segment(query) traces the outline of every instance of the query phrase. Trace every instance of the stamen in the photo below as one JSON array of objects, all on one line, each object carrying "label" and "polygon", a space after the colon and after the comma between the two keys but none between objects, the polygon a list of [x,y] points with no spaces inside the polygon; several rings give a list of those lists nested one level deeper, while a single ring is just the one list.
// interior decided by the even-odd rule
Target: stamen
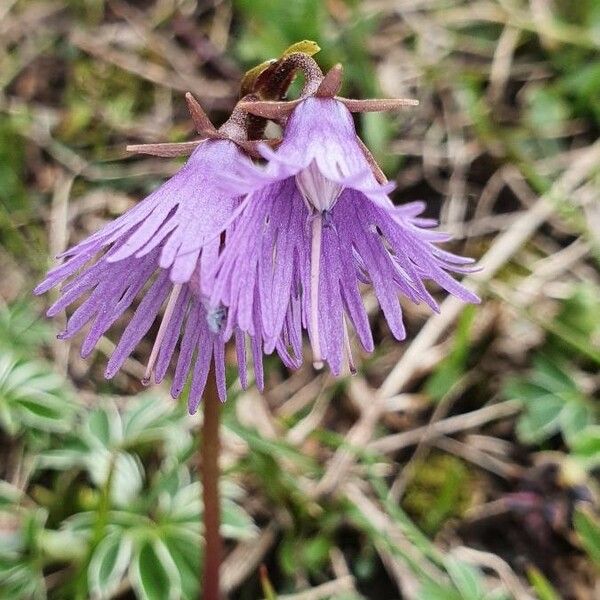
[{"label": "stamen", "polygon": [[314,216],[312,223],[311,257],[310,292],[310,307],[311,337],[313,356],[313,365],[315,369],[319,369],[323,368],[323,362],[321,353],[320,338],[319,315],[319,309],[318,305],[319,293],[320,261],[322,230],[322,215],[319,213]]},{"label": "stamen", "polygon": [[154,369],[160,348],[173,313],[179,295],[183,284],[176,284],[172,289],[163,318],[160,325],[148,362],[142,381],[143,385],[149,385],[154,374]]},{"label": "stamen", "polygon": [[352,375],[355,375],[357,371],[353,358],[350,343],[346,318],[343,314],[343,328],[344,344],[348,361],[349,370]]},{"label": "stamen", "polygon": [[313,160],[307,167],[298,173],[295,177],[297,185],[309,210],[313,207],[318,212],[330,211],[333,207],[341,194],[343,189],[341,185],[323,176],[315,160]]}]

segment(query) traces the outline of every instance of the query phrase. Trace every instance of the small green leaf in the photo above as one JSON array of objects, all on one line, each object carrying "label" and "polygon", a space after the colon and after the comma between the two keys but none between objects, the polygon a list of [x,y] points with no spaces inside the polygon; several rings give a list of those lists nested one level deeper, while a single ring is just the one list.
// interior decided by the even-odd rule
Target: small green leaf
[{"label": "small green leaf", "polygon": [[543,573],[534,567],[529,567],[527,570],[527,576],[539,599],[540,600],[561,600],[560,595],[555,590],[551,584],[543,574]]},{"label": "small green leaf", "polygon": [[119,411],[112,401],[105,399],[103,406],[92,411],[86,424],[87,430],[96,441],[107,448],[111,448],[122,441],[123,437],[123,423]]},{"label": "small green leaf", "polygon": [[326,537],[322,535],[318,535],[318,536],[306,542],[303,547],[303,554],[304,562],[309,570],[315,573],[322,572],[328,558],[332,545],[330,540]]},{"label": "small green leaf", "polygon": [[29,302],[20,301],[11,305],[5,306],[0,306],[0,347],[7,347],[26,357],[26,353],[37,348],[43,343],[50,341],[52,336],[50,327]]},{"label": "small green leaf", "polygon": [[88,568],[88,577],[91,595],[95,598],[104,600],[112,597],[121,582],[130,563],[132,552],[132,542],[129,538],[117,533],[104,538],[96,548],[93,555]]},{"label": "small green leaf", "polygon": [[199,566],[201,563],[200,544],[198,540],[194,543],[190,543],[189,536],[178,536],[176,532],[172,532],[164,541],[177,567],[181,580],[183,594],[183,598],[194,598],[198,597],[199,580],[198,574]]},{"label": "small green leaf", "polygon": [[458,589],[463,600],[481,600],[485,597],[482,582],[481,574],[477,569],[466,563],[457,559],[452,556],[447,556],[444,562],[445,567],[456,588]]},{"label": "small green leaf", "polygon": [[66,389],[66,382],[45,364],[41,362],[24,360],[17,357],[8,350],[0,355],[0,424],[12,434],[27,426],[32,429],[47,432],[67,432],[71,428],[76,409]]},{"label": "small green leaf", "polygon": [[455,336],[452,350],[444,359],[437,368],[433,375],[427,381],[425,387],[425,392],[437,401],[441,400],[456,383],[465,371],[470,350],[470,334],[476,311],[473,306],[469,306],[464,311],[459,321]]},{"label": "small green leaf", "polygon": [[520,400],[524,406],[524,411],[517,423],[517,435],[522,442],[529,444],[538,444],[561,432],[566,443],[570,445],[574,443],[580,432],[593,422],[593,409],[588,400],[579,389],[569,373],[568,365],[562,365],[547,357],[539,356],[534,361],[534,368],[529,377],[510,380],[505,386],[504,393],[507,398]]},{"label": "small green leaf", "polygon": [[238,504],[224,497],[221,503],[222,515],[222,519],[220,527],[223,536],[228,538],[241,540],[246,539],[250,539],[254,537],[258,534],[258,530],[252,519],[244,509]]},{"label": "small green leaf", "polygon": [[559,397],[547,395],[541,395],[532,402],[527,404],[526,412],[519,420],[517,424],[517,434],[520,440],[529,444],[538,443],[557,433],[560,428],[560,415],[565,403]]},{"label": "small green leaf", "polygon": [[138,456],[122,452],[117,455],[111,490],[111,499],[116,506],[126,506],[138,497],[143,485],[144,477],[144,468],[142,463]]},{"label": "small green leaf", "polygon": [[572,452],[578,457],[590,460],[594,463],[598,463],[600,460],[600,425],[592,425],[584,429],[572,437],[571,444]]},{"label": "small green leaf", "polygon": [[576,442],[577,438],[585,428],[593,423],[593,416],[588,406],[582,402],[579,402],[575,400],[568,403],[561,412],[560,419],[560,424],[565,440],[569,446]]},{"label": "small green leaf", "polygon": [[320,51],[321,49],[317,43],[311,40],[302,40],[291,45],[285,49],[281,56],[283,58],[291,54],[298,53],[308,54],[306,55],[312,56]]},{"label": "small green leaf", "polygon": [[129,447],[155,441],[163,441],[169,437],[169,430],[176,427],[183,415],[166,402],[163,398],[153,395],[145,394],[138,397],[136,402],[123,414],[123,444]]},{"label": "small green leaf", "polygon": [[425,581],[422,585],[418,593],[417,598],[419,600],[463,600],[460,594],[454,588],[449,585],[445,585],[431,581]]},{"label": "small green leaf", "polygon": [[600,523],[596,517],[591,514],[591,511],[580,508],[576,510],[574,517],[574,523],[575,529],[579,536],[583,546],[590,557],[596,564],[600,566]]},{"label": "small green leaf", "polygon": [[266,600],[277,600],[277,595],[270,581],[266,567],[262,564],[259,571],[260,575],[260,580],[263,593]]},{"label": "small green leaf", "polygon": [[87,546],[82,537],[69,530],[63,529],[58,530],[48,529],[43,529],[37,536],[37,542],[39,547],[47,557],[51,557],[54,560],[64,562],[79,561],[84,557],[87,551]]},{"label": "small green leaf", "polygon": [[163,542],[155,539],[143,541],[131,565],[130,574],[132,582],[137,593],[142,600],[178,600],[182,597],[181,580],[175,562]]},{"label": "small green leaf", "polygon": [[570,116],[570,107],[557,92],[556,90],[543,88],[535,88],[530,91],[527,99],[529,105],[526,113],[526,117],[530,125],[536,130],[543,133],[554,133],[560,130],[563,124]]}]

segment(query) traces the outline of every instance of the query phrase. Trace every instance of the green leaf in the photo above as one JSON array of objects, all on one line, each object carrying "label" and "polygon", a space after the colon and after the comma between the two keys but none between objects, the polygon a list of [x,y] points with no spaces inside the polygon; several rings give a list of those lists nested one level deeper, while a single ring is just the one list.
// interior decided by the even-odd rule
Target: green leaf
[{"label": "green leaf", "polygon": [[568,371],[569,365],[561,365],[548,357],[538,356],[534,361],[534,368],[529,377],[510,380],[505,386],[504,393],[507,398],[520,400],[524,406],[524,411],[517,423],[517,435],[522,442],[529,444],[538,444],[560,432],[568,445],[573,444],[580,432],[593,422],[594,416],[591,404],[578,388]]},{"label": "green leaf", "polygon": [[591,514],[591,511],[580,508],[576,510],[574,517],[574,523],[575,529],[579,536],[583,546],[589,556],[596,564],[600,566],[600,523],[596,517]]},{"label": "green leaf", "polygon": [[574,435],[570,443],[573,454],[577,457],[589,461],[592,467],[600,463],[600,425],[593,425],[586,428]]},{"label": "green leaf", "polygon": [[452,556],[448,556],[444,561],[444,565],[454,584],[460,593],[460,597],[464,600],[480,600],[485,597],[482,582],[481,574],[477,569],[466,563],[457,559]]},{"label": "green leaf", "polygon": [[180,537],[172,532],[163,539],[175,563],[181,579],[183,598],[198,598],[199,580],[198,574],[201,561],[200,542],[191,544],[188,536]]},{"label": "green leaf", "polygon": [[418,600],[463,600],[461,596],[453,586],[445,585],[431,581],[425,581],[422,585],[417,596]]},{"label": "green leaf", "polygon": [[231,500],[223,498],[221,502],[222,517],[220,529],[223,536],[232,539],[244,540],[254,538],[258,533],[258,529],[252,519],[242,507]]},{"label": "green leaf", "polygon": [[576,439],[587,426],[593,424],[593,415],[589,407],[585,403],[574,400],[568,403],[563,409],[560,416],[560,424],[565,440],[569,446],[576,442]]},{"label": "green leaf", "polygon": [[561,600],[560,596],[546,578],[541,571],[534,567],[529,567],[527,570],[527,576],[539,599],[540,600]]},{"label": "green leaf", "polygon": [[144,479],[144,467],[139,457],[130,453],[119,453],[115,465],[115,470],[112,483],[111,496],[113,503],[118,506],[125,506],[129,504],[138,497],[143,485]]},{"label": "green leaf", "polygon": [[120,443],[123,438],[123,426],[121,417],[117,408],[112,401],[108,399],[104,399],[103,406],[92,411],[86,424],[86,428],[92,439],[106,448],[111,448]]},{"label": "green leaf", "polygon": [[91,451],[85,441],[76,435],[72,435],[63,440],[60,448],[47,450],[42,452],[38,455],[38,468],[43,469],[54,469],[63,471],[77,466],[84,467],[87,459]]},{"label": "green leaf", "polygon": [[43,343],[50,341],[51,337],[51,330],[49,326],[34,308],[30,302],[20,301],[11,305],[5,306],[0,306],[0,347],[10,348],[21,355],[39,347]]},{"label": "green leaf", "polygon": [[568,372],[551,359],[542,355],[538,355],[534,360],[534,369],[531,379],[532,383],[557,394],[562,392],[567,393],[571,392],[577,394],[578,392],[577,386],[570,376]]},{"label": "green leaf", "polygon": [[284,51],[280,56],[285,57],[294,53],[303,53],[311,56],[319,52],[320,48],[318,44],[311,40],[302,40],[302,41],[294,43],[284,50]]},{"label": "green leaf", "polygon": [[44,578],[38,564],[30,560],[25,560],[19,555],[10,556],[0,551],[0,593],[2,598],[10,598],[13,600],[46,600],[46,587]]},{"label": "green leaf", "polygon": [[188,484],[179,481],[180,487],[170,494],[163,494],[159,499],[159,504],[161,512],[169,522],[187,522],[192,523],[199,520],[202,509],[200,498],[201,498],[201,487],[199,483],[195,482]]},{"label": "green leaf", "polygon": [[[563,302],[561,310],[556,319],[566,330],[587,340],[589,344],[598,346],[598,333],[600,333],[600,323],[598,319],[598,314],[600,314],[600,288],[595,284],[591,282],[584,282],[576,286],[575,291],[572,296],[568,298]],[[595,64],[599,76],[595,83],[600,93],[600,61]],[[582,74],[584,66],[578,73]]]},{"label": "green leaf", "polygon": [[546,394],[537,397],[533,402],[527,403],[526,413],[519,420],[517,424],[517,434],[520,440],[525,443],[532,444],[541,442],[555,434],[560,430],[560,418],[561,412],[564,407],[564,402],[561,398]]},{"label": "green leaf", "polygon": [[526,117],[531,127],[542,134],[547,133],[553,133],[560,131],[563,124],[570,116],[570,107],[554,89],[541,88],[533,88],[528,95],[528,109],[526,113]]},{"label": "green leaf", "polygon": [[43,554],[57,561],[66,562],[75,562],[81,560],[85,555],[87,551],[87,546],[84,540],[78,535],[71,531],[64,529],[57,530],[49,529],[43,529],[37,536],[37,543]]},{"label": "green leaf", "polygon": [[314,538],[306,542],[303,546],[303,559],[308,569],[314,573],[321,573],[327,561],[332,545],[331,540],[322,535],[319,535]]},{"label": "green leaf", "polygon": [[181,435],[180,423],[184,416],[181,410],[173,410],[173,405],[169,404],[163,397],[147,394],[138,397],[136,402],[131,405],[123,416],[123,444],[129,447],[145,443],[163,441],[168,440],[172,429],[176,429],[178,434]]},{"label": "green leaf", "polygon": [[138,595],[142,600],[179,600],[182,596],[181,579],[175,563],[166,545],[157,539],[143,541],[131,566],[130,573],[131,580]]},{"label": "green leaf", "polygon": [[444,359],[437,368],[433,375],[427,381],[425,388],[425,392],[437,401],[441,400],[464,373],[466,368],[470,349],[470,334],[476,311],[473,306],[469,306],[464,311],[459,321],[455,336],[452,350]]},{"label": "green leaf", "polygon": [[0,424],[11,433],[16,433],[26,427],[44,432],[66,432],[71,429],[76,410],[66,386],[66,382],[43,363],[35,361],[28,361],[17,358],[12,352],[4,352],[0,357]]},{"label": "green leaf", "polygon": [[129,566],[132,554],[133,545],[130,538],[117,533],[105,537],[95,549],[88,568],[88,576],[89,586],[92,597],[100,600],[111,598],[122,580]]}]

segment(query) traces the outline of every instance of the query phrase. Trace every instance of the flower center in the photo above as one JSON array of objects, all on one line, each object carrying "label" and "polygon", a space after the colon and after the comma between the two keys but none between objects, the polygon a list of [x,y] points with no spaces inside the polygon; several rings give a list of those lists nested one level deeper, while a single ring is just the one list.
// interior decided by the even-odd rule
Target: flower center
[{"label": "flower center", "polygon": [[313,209],[321,213],[332,209],[339,197],[343,189],[341,185],[324,177],[314,160],[307,167],[295,176],[296,182],[301,193],[309,210]]}]

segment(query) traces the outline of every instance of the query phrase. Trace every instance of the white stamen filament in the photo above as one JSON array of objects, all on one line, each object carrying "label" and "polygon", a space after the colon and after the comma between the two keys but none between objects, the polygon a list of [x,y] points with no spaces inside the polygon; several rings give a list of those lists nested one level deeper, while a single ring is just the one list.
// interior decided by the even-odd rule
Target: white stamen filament
[{"label": "white stamen filament", "polygon": [[338,199],[343,189],[341,185],[324,177],[314,159],[308,166],[296,175],[296,182],[298,187],[309,210],[314,209],[318,212],[330,211],[333,207]]},{"label": "white stamen filament", "polygon": [[172,290],[156,337],[154,343],[142,381],[145,386],[149,384],[154,373],[154,369],[160,348],[173,313],[179,295],[182,287],[182,284],[175,284]]},{"label": "white stamen filament", "polygon": [[310,285],[310,309],[311,337],[313,356],[313,366],[317,369],[321,369],[323,366],[320,343],[319,310],[318,304],[319,294],[320,259],[321,249],[322,227],[322,214],[315,214],[312,220],[311,262]]},{"label": "white stamen filament", "polygon": [[346,318],[347,317],[343,316],[343,326],[344,344],[347,356],[349,369],[351,374],[356,374],[357,370],[353,358],[350,343],[347,324]]}]

